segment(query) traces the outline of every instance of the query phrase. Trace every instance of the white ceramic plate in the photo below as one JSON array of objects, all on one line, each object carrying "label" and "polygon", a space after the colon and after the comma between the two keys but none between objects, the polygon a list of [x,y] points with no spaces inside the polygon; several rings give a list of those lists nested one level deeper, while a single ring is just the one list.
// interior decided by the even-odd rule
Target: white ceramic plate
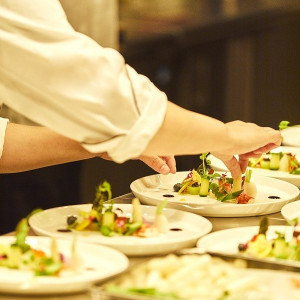
[{"label": "white ceramic plate", "polygon": [[[272,178],[257,176],[253,176],[252,181],[255,182],[258,192],[254,204],[241,204],[223,203],[215,199],[208,197],[202,197],[195,195],[180,195],[172,190],[175,183],[181,182],[186,176],[188,172],[178,172],[175,174],[163,175],[157,174],[141,178],[131,183],[130,187],[133,193],[144,203],[152,205],[157,205],[166,199],[165,194],[173,196],[168,198],[168,207],[177,208],[183,210],[190,211],[204,216],[217,217],[234,217],[251,216],[268,214],[277,212],[281,210],[282,206],[296,199],[299,194],[299,189],[295,186],[286,182]],[[279,196],[281,199],[269,199],[268,196]]]},{"label": "white ceramic plate", "polygon": [[[229,298],[231,299],[248,300],[284,300],[282,299],[296,300],[300,300],[300,287],[295,285],[300,281],[300,273],[262,269],[240,269],[232,269],[231,267],[224,271],[223,278],[218,278],[217,275],[220,271],[219,263],[215,264],[213,260],[209,265],[204,262],[204,265],[196,262],[194,256],[190,257],[186,256],[185,260],[181,262],[182,265],[179,271],[175,266],[171,276],[166,270],[173,270],[173,266],[174,260],[172,259],[168,261],[168,258],[161,263],[161,268],[157,271],[167,275],[163,280],[164,288],[171,292],[175,290],[174,278],[180,277],[177,281],[180,287],[188,291],[194,288],[200,292],[202,296],[192,298],[200,300],[216,299],[212,294],[216,295],[216,290],[220,290],[220,286],[226,285],[226,278],[231,277],[230,286],[239,293],[239,296]],[[140,300],[154,300],[158,297],[146,297],[134,295],[118,295],[106,292],[104,287],[92,287],[92,295],[97,299],[112,299],[127,300],[131,299]],[[158,274],[156,278],[152,277],[153,285],[159,286],[162,282]],[[137,271],[130,282],[138,282]],[[213,278],[215,282],[213,294],[211,291]],[[117,278],[111,282],[119,283],[122,279]],[[157,265],[157,262],[151,265],[151,260],[147,262],[152,266]],[[239,280],[234,279],[238,276]],[[141,269],[144,264],[142,262]],[[139,265],[135,270],[139,269]]]},{"label": "white ceramic plate", "polygon": [[293,202],[287,204],[282,208],[281,212],[283,216],[287,221],[292,220],[298,218],[300,222],[300,200]]},{"label": "white ceramic plate", "polygon": [[[181,229],[177,231],[169,230],[166,234],[162,234],[156,237],[143,238],[134,236],[119,236],[109,237],[103,236],[100,232],[90,231],[86,231],[78,232],[79,237],[82,241],[96,243],[110,246],[119,250],[128,255],[141,256],[147,255],[162,254],[172,252],[182,248],[194,246],[199,238],[212,230],[212,224],[206,219],[197,215],[172,209],[164,209],[164,213],[168,220],[169,224],[169,229]],[[74,215],[78,215],[79,210],[89,211],[91,208],[91,204],[78,205],[61,207],[49,209],[36,214],[30,218],[29,223],[36,234],[51,236],[68,238],[72,237],[72,233],[65,233],[56,231],[59,229],[66,228],[66,224],[67,216]],[[153,222],[155,217],[156,207],[143,205],[141,207],[143,216],[148,222]],[[127,216],[131,216],[132,204],[115,204],[114,208],[120,208]]]},{"label": "white ceramic plate", "polygon": [[[86,290],[94,283],[106,279],[127,269],[129,263],[127,257],[119,251],[104,246],[96,245],[91,245],[86,243],[78,242],[76,246],[78,255],[82,261],[82,267],[78,272],[72,271],[62,271],[61,276],[34,276],[33,272],[10,269],[4,267],[0,267],[0,293],[29,294],[47,294],[70,293]],[[36,249],[44,250],[48,254],[51,243],[51,239],[47,237],[27,237],[26,242]],[[66,257],[71,257],[71,250],[72,240],[57,240],[58,250]],[[9,245],[15,241],[15,237],[10,236],[8,237],[0,237],[0,244],[4,244]]]},{"label": "white ceramic plate", "polygon": [[[257,168],[248,168],[253,170],[253,174],[270,177],[286,181],[295,185],[300,188],[300,175],[292,174],[291,174],[287,172]],[[211,163],[212,167],[216,170],[223,171],[228,171],[227,167],[226,167],[222,161],[211,155],[210,154],[209,159],[210,161],[211,159]],[[282,146],[277,148],[272,151],[281,152],[289,152],[296,155],[297,160],[300,161],[300,148]]]},{"label": "white ceramic plate", "polygon": [[[245,243],[251,239],[259,230],[259,226],[249,226],[247,227],[241,227],[217,231],[209,234],[204,237],[200,238],[197,243],[197,247],[207,251],[220,252],[226,254],[238,254],[238,244]],[[291,240],[293,232],[293,226],[283,226],[269,226],[267,233],[267,239],[271,239],[276,237],[276,231],[281,232],[286,234],[286,238],[288,241]],[[300,266],[300,262],[294,261],[288,261],[294,265]],[[275,258],[270,258],[271,260]]]},{"label": "white ceramic plate", "polygon": [[296,125],[298,126],[289,127],[281,131],[281,134],[283,138],[282,144],[287,146],[300,147],[300,125]]}]

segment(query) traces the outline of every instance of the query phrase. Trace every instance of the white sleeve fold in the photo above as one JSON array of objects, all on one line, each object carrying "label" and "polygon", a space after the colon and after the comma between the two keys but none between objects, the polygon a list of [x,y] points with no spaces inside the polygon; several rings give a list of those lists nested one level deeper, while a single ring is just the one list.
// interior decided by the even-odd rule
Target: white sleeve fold
[{"label": "white sleeve fold", "polygon": [[6,129],[8,121],[8,119],[2,118],[0,118],[0,158],[1,158],[3,150],[5,137]]},{"label": "white sleeve fold", "polygon": [[167,99],[166,95],[156,88],[150,80],[125,64],[123,57],[115,50],[101,47],[94,41],[86,36],[74,31],[67,21],[64,13],[58,1],[52,0],[1,0],[0,20],[0,100],[18,112],[35,121],[81,143],[89,152],[108,152],[114,161],[121,162],[139,156],[143,151],[162,124],[166,110]]}]

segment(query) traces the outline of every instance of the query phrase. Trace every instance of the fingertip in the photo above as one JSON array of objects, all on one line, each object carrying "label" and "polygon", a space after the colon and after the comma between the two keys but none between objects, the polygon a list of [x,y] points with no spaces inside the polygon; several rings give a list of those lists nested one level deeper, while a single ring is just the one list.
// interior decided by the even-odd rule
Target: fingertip
[{"label": "fingertip", "polygon": [[164,175],[166,175],[170,173],[170,168],[165,164],[160,168],[159,173],[160,173]]}]

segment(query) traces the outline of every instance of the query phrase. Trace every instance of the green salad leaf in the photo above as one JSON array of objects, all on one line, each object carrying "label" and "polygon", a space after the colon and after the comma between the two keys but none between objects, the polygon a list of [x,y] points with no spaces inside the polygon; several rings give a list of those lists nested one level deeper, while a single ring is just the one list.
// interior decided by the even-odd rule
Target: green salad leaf
[{"label": "green salad leaf", "polygon": [[279,125],[279,130],[281,130],[285,129],[289,126],[290,122],[288,121],[281,121]]}]

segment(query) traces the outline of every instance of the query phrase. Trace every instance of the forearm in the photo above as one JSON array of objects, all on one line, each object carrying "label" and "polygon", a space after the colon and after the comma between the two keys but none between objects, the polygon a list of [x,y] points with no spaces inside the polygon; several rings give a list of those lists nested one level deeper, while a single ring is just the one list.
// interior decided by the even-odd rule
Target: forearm
[{"label": "forearm", "polygon": [[226,125],[220,121],[203,115],[186,110],[170,102],[169,102],[164,121],[161,127],[149,144],[144,153],[148,155],[153,155],[158,153],[161,155],[178,155],[197,154],[210,151],[221,151],[228,147],[228,134]]},{"label": "forearm", "polygon": [[[231,172],[234,178],[238,176],[244,171],[247,164],[247,158],[256,156],[269,151],[279,146],[281,142],[281,137],[280,132],[271,128],[258,126],[252,123],[247,123],[239,121],[230,122],[225,124],[215,119],[183,109],[169,102],[163,124],[149,144],[144,153],[147,155],[178,155],[199,154],[205,152],[213,152],[214,155],[222,159]],[[234,155],[239,155],[241,159],[238,164]]]},{"label": "forearm", "polygon": [[20,172],[39,168],[69,162],[90,158],[96,155],[85,151],[80,144],[70,139],[64,137],[46,128],[8,123],[5,136],[5,139],[2,156],[0,160],[0,173],[5,173]]}]

